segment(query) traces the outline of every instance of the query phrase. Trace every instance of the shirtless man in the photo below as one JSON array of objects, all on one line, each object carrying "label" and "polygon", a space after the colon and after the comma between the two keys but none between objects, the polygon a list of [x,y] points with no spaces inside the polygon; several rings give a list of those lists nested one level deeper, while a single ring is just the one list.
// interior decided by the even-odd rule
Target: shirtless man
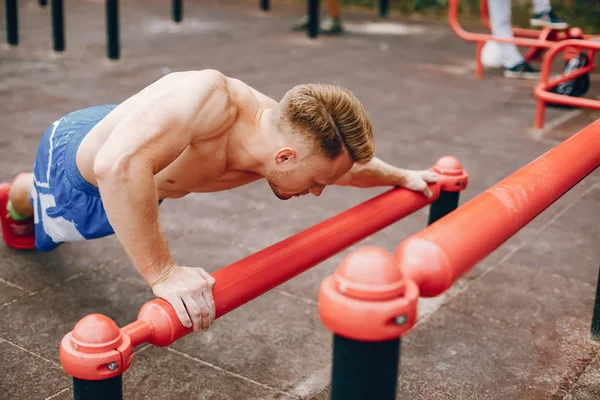
[{"label": "shirtless man", "polygon": [[155,295],[168,301],[174,308],[183,325],[196,331],[208,329],[215,315],[212,289],[216,281],[203,269],[178,266],[172,258],[159,226],[158,210],[160,201],[166,198],[180,198],[190,193],[228,190],[264,178],[276,196],[283,200],[307,194],[319,196],[327,185],[334,184],[362,187],[385,186],[400,186],[432,195],[426,183],[436,181],[436,175],[428,171],[412,171],[395,168],[374,157],[374,145],[370,121],[361,103],[347,90],[328,85],[312,84],[293,87],[278,103],[238,80],[227,77],[213,70],[172,73],[165,76],[117,106],[97,106],[70,113],[52,124],[41,139],[32,173],[21,173],[10,183],[0,184],[0,216],[5,243],[14,248],[50,251],[63,242],[99,238],[115,233],[135,266],[151,287]]}]

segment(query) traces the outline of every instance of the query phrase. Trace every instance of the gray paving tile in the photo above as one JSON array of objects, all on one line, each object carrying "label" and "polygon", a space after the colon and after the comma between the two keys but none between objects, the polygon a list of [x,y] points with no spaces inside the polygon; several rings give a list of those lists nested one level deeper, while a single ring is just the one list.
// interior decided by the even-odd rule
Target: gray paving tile
[{"label": "gray paving tile", "polygon": [[600,188],[596,188],[587,194],[554,222],[525,247],[520,250],[511,258],[511,262],[527,265],[538,265],[548,272],[575,279],[592,284],[596,283],[600,261],[600,249],[597,242],[600,237],[600,228],[598,224],[596,207],[600,198]]},{"label": "gray paving tile", "polygon": [[0,305],[25,295],[27,294],[27,292],[4,283],[0,282]]},{"label": "gray paving tile", "polygon": [[466,314],[444,307],[424,324],[417,326],[403,341],[398,398],[423,399],[514,399],[531,400],[561,398],[592,358],[598,348],[587,340],[587,330],[577,326],[562,326],[551,332],[529,330],[509,325],[484,316]]},{"label": "gray paving tile", "polygon": [[0,264],[0,278],[16,284],[30,291],[40,290],[74,275],[91,271],[110,261],[125,258],[125,254],[115,236],[91,241],[67,243],[60,246],[52,252],[44,253],[36,251],[22,251],[10,249],[2,243],[0,247],[0,256],[2,260]]},{"label": "gray paving tile", "polygon": [[59,367],[41,359],[0,339],[0,363],[3,368],[2,378],[0,380],[0,398],[14,400],[25,400],[44,399],[58,392],[68,386],[71,380]]},{"label": "gray paving tile", "polygon": [[315,307],[276,293],[268,293],[216,321],[208,332],[189,335],[173,344],[172,348],[230,371],[295,395],[306,397],[317,393],[325,387],[329,378],[331,351],[331,335],[321,324]]},{"label": "gray paving tile", "polygon": [[597,354],[595,359],[587,367],[584,372],[580,375],[568,394],[565,395],[564,400],[592,400],[600,398],[600,360]]},{"label": "gray paving tile", "polygon": [[53,287],[34,296],[21,299],[2,308],[0,314],[0,336],[5,338],[49,359],[58,362],[59,358],[58,350],[60,341],[65,334],[72,330],[76,323],[87,314],[98,313],[111,317],[119,326],[135,321],[141,305],[154,297],[150,291],[130,284],[115,281],[105,274],[94,273],[86,276],[79,277],[59,286]]},{"label": "gray paving tile", "polygon": [[589,331],[595,296],[595,285],[569,279],[545,271],[543,266],[532,265],[528,266],[514,265],[510,263],[497,268],[475,282],[470,287],[447,304],[448,308],[467,315],[474,315],[492,320],[510,327],[524,329],[549,335],[571,330],[578,332]]},{"label": "gray paving tile", "polygon": [[284,393],[260,384],[253,382],[246,378],[230,374],[220,369],[216,369],[209,365],[202,363],[165,349],[157,348],[150,348],[135,357],[132,367],[123,375],[124,398],[131,399],[180,399],[185,398],[219,400],[247,399],[252,400],[291,399],[295,398]]}]

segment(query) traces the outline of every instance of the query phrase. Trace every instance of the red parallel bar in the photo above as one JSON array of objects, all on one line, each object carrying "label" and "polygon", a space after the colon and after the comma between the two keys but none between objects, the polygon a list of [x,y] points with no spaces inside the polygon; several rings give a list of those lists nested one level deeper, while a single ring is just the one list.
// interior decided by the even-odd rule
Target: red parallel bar
[{"label": "red parallel bar", "polygon": [[[216,281],[213,291],[216,310],[216,319],[220,317],[305,271],[374,233],[379,231],[439,198],[443,177],[439,177],[441,182],[429,185],[433,195],[429,200],[421,194],[404,189],[393,189],[360,204],[299,233],[249,256],[217,271],[212,274]],[[170,304],[162,299],[157,299],[144,304],[136,321],[121,329],[130,336],[133,347],[147,341],[158,346],[166,346],[191,332],[191,328],[186,328],[182,325]]]},{"label": "red parallel bar", "polygon": [[432,186],[433,198],[428,199],[422,195],[403,189],[394,189],[343,212],[297,234],[217,271],[212,276],[217,280],[213,291],[217,318],[248,302],[327,259],[363,239],[377,232],[437,199],[440,192],[438,184]]},{"label": "red parallel bar", "polygon": [[[561,78],[549,82],[552,64],[556,56],[567,48],[577,48],[590,50],[592,52],[600,50],[600,42],[584,40],[569,39],[556,43],[547,51],[542,64],[540,83],[534,88],[534,94],[538,100],[537,104],[535,120],[535,126],[539,129],[543,128],[546,105],[547,102],[594,109],[600,109],[600,101],[596,100],[557,94],[548,92],[548,90],[564,80]],[[592,69],[595,67],[593,58],[590,58],[590,65],[586,69]]]},{"label": "red parallel bar", "polygon": [[600,119],[500,182],[419,233],[410,237],[402,242],[396,252],[396,260],[403,274],[418,284],[422,296],[437,296],[449,288],[456,280],[502,244],[592,171],[600,165]]}]

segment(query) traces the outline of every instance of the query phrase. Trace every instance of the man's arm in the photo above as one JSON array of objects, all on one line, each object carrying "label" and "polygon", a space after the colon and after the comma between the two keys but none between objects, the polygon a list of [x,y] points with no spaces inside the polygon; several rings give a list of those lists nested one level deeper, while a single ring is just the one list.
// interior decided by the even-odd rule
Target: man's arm
[{"label": "man's arm", "polygon": [[[194,322],[194,330],[199,329],[206,306],[194,301],[194,295],[200,299],[211,279],[198,271],[189,271],[175,265],[159,226],[158,217],[158,199],[154,176],[176,159],[195,138],[203,133],[197,131],[197,121],[201,120],[203,129],[208,133],[217,131],[226,122],[229,104],[226,91],[226,78],[215,72],[210,71],[186,82],[173,80],[172,84],[148,93],[149,99],[133,99],[139,103],[113,130],[95,158],[94,171],[108,218],[118,238],[140,273],[153,288],[156,295],[158,286],[163,283],[160,295],[173,305],[184,325],[189,326]],[[197,272],[203,276],[204,280],[197,278]],[[189,284],[205,287],[192,288]],[[206,320],[201,325],[206,328]]]},{"label": "man's arm", "polygon": [[352,186],[364,188],[383,186],[398,186],[424,193],[427,197],[431,197],[431,192],[426,183],[432,183],[437,181],[437,174],[427,170],[420,171],[400,169],[384,162],[377,158],[373,158],[368,164],[359,164],[355,163],[351,170],[334,183],[337,185],[346,186]]}]

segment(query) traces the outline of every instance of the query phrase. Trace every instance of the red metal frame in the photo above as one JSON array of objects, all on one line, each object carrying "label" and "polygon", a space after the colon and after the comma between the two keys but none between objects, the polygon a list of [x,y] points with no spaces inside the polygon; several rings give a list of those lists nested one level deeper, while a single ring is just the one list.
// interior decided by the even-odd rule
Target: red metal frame
[{"label": "red metal frame", "polygon": [[[483,66],[481,62],[481,51],[486,41],[493,41],[507,43],[512,43],[518,46],[525,47],[529,47],[536,51],[550,48],[556,42],[549,40],[543,40],[538,38],[550,38],[550,30],[543,30],[539,31],[512,29],[516,37],[512,39],[508,38],[499,38],[487,33],[475,33],[467,31],[458,23],[458,0],[449,0],[449,9],[448,14],[449,24],[456,35],[463,40],[476,43],[476,53],[475,57],[476,67],[475,74],[477,78],[483,77]],[[489,19],[487,16],[487,9],[486,0],[481,2],[482,18],[489,30]],[[533,32],[537,32],[536,40],[532,38]],[[519,34],[524,34],[526,37],[519,37]]]},{"label": "red metal frame", "polygon": [[[477,78],[483,77],[483,66],[481,62],[481,51],[485,42],[490,41],[508,43],[512,43],[520,47],[528,47],[529,50],[525,57],[526,60],[542,60],[545,52],[559,41],[565,40],[571,38],[577,38],[590,39],[594,36],[588,35],[583,35],[580,28],[574,28],[564,31],[558,31],[546,28],[539,30],[531,29],[513,28],[514,39],[496,37],[488,33],[475,33],[467,31],[458,23],[458,0],[449,0],[449,9],[448,14],[449,24],[456,35],[463,40],[476,43],[476,52],[475,59],[476,65],[475,74]],[[486,0],[482,0],[480,4],[481,16],[483,22],[486,28],[490,31],[490,25]]]},{"label": "red metal frame", "polygon": [[[454,158],[444,157],[432,168],[448,174],[448,179],[441,175],[438,183],[429,185],[433,195],[429,200],[421,194],[404,189],[393,189],[324,221],[308,229],[217,271],[212,276],[217,280],[213,292],[216,309],[216,319],[305,271],[370,235],[384,228],[439,198],[441,188],[446,191],[459,190],[466,187],[467,175],[451,168],[459,163]],[[63,367],[68,374],[81,379],[92,380],[106,379],[123,373],[131,364],[131,348],[146,342],[159,346],[167,346],[192,331],[181,324],[172,306],[164,299],[156,299],[145,304],[140,311],[138,320],[120,329],[107,317],[96,314],[85,317],[61,341],[60,356]],[[112,369],[107,366],[113,362]]]},{"label": "red metal frame", "polygon": [[[594,55],[595,51],[600,49],[600,42],[585,40],[567,40],[555,44],[547,53],[544,58],[542,65],[540,82],[533,92],[537,98],[537,104],[535,120],[535,124],[536,128],[543,129],[546,105],[548,102],[576,107],[580,107],[600,110],[600,100],[595,100],[579,97],[567,96],[549,92],[549,90],[555,87],[559,84],[595,70]],[[589,65],[566,75],[561,75],[560,78],[550,80],[551,67],[555,57],[562,51],[566,52],[574,48],[576,49],[589,50]]]}]

